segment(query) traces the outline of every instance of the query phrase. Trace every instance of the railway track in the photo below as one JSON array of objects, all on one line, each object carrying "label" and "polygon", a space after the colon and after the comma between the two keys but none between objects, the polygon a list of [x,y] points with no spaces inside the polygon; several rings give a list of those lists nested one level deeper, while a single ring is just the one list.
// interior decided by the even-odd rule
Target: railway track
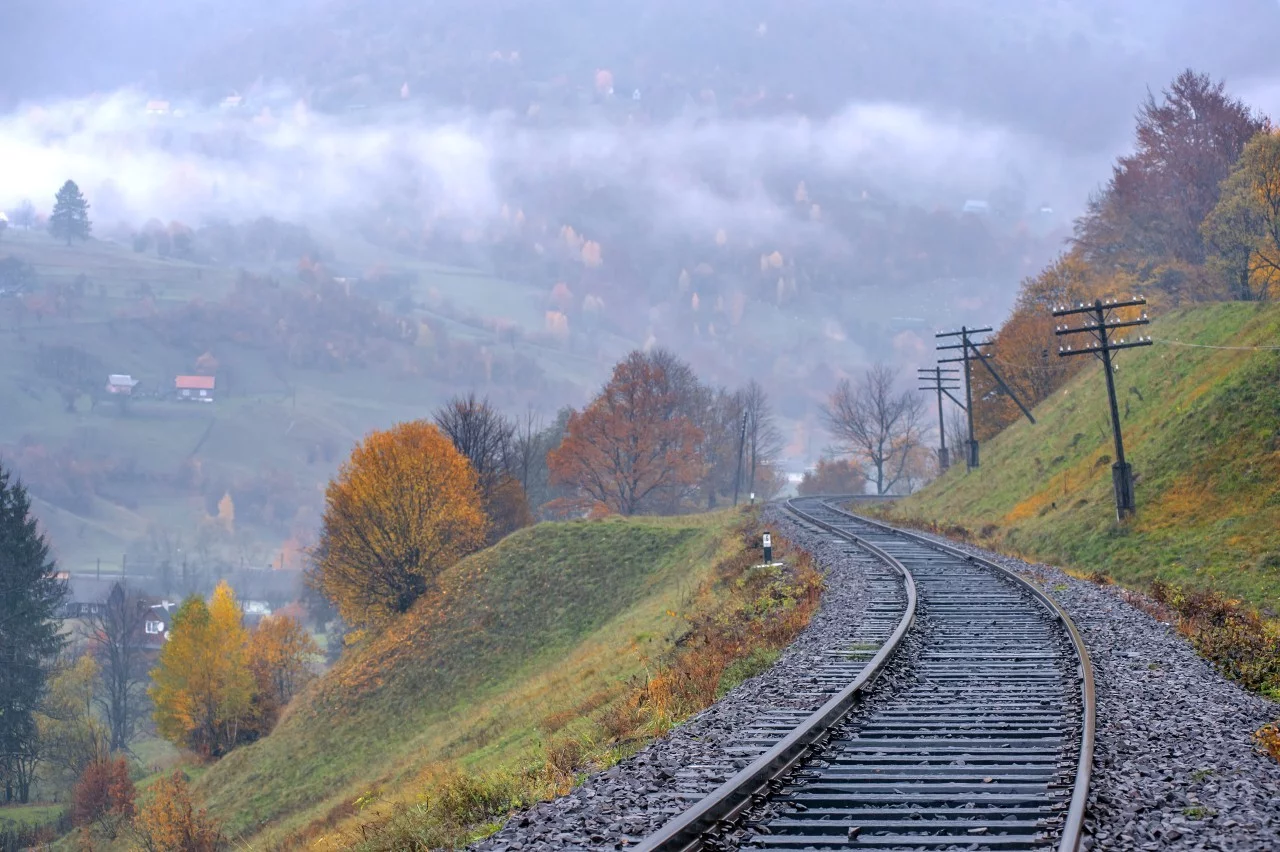
[{"label": "railway track", "polygon": [[758,757],[638,846],[645,852],[737,848],[765,850],[827,849],[1022,850],[1054,849],[1071,852],[1079,847],[1093,751],[1094,708],[1092,671],[1082,640],[1064,612],[1034,586],[1004,569],[933,541],[847,513],[823,498],[802,498],[786,506],[799,522],[872,554],[885,571],[875,579],[884,597],[866,634],[874,641],[833,651],[833,663],[818,675],[831,697],[815,713],[777,718],[760,733]]}]

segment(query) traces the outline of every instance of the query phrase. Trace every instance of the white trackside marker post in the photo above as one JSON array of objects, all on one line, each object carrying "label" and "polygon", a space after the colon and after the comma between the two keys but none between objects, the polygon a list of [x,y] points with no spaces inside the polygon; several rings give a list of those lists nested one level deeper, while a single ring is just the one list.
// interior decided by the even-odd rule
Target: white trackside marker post
[{"label": "white trackside marker post", "polygon": [[772,553],[771,536],[769,532],[765,532],[762,539],[764,554],[764,561],[766,565],[771,565],[773,561],[772,558]]},{"label": "white trackside marker post", "polygon": [[751,492],[749,496],[751,506],[752,505],[754,505],[755,496],[755,492]]}]

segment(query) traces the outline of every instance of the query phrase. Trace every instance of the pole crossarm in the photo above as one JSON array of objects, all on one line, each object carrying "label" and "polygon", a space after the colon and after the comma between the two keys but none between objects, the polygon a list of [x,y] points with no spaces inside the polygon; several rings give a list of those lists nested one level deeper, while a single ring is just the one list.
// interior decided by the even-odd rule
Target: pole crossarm
[{"label": "pole crossarm", "polygon": [[961,337],[974,334],[993,332],[993,327],[984,327],[982,328],[963,328],[959,331],[941,332],[935,334],[935,338],[954,337]]},{"label": "pole crossarm", "polygon": [[1060,336],[1088,332],[1095,332],[1101,330],[1112,330],[1147,325],[1150,321],[1145,317],[1135,320],[1108,322],[1100,325],[1090,324],[1074,328],[1063,325],[1055,328],[1055,335]]},{"label": "pole crossarm", "polygon": [[1059,354],[1062,358],[1079,355],[1097,355],[1105,351],[1111,352],[1126,349],[1149,346],[1154,345],[1150,337],[1141,337],[1137,340],[1133,341],[1106,342],[1105,345],[1097,341],[1092,341],[1089,345],[1079,348],[1074,348],[1070,346],[1060,347]]},{"label": "pole crossarm", "polygon": [[1074,306],[1062,305],[1052,310],[1052,316],[1058,317],[1090,313],[1096,313],[1099,307],[1105,310],[1111,310],[1119,308],[1143,306],[1147,304],[1145,298],[1138,296],[1125,301],[1120,301],[1112,299],[1106,300],[1095,300],[1095,304],[1078,303]]}]

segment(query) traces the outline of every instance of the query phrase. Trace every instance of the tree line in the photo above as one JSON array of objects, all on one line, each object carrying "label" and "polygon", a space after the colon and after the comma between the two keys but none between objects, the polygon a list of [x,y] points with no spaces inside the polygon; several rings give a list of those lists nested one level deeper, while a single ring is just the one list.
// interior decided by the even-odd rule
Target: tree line
[{"label": "tree line", "polygon": [[[1110,178],[1091,199],[1085,212],[1075,223],[1073,239],[1054,262],[1022,283],[1012,313],[995,333],[995,359],[1009,385],[1030,405],[1045,399],[1084,366],[1082,359],[1057,359],[1052,307],[1110,296],[1145,295],[1154,309],[1210,301],[1255,301],[1272,299],[1280,281],[1280,135],[1270,122],[1207,75],[1186,70],[1158,95],[1149,94],[1137,113],[1134,152],[1116,159]],[[974,397],[983,401],[975,411],[978,438],[987,439],[1020,417],[1017,407],[982,370],[974,371]]]},{"label": "tree line", "polygon": [[[124,831],[148,850],[213,850],[227,844],[212,819],[193,805],[181,772],[156,783],[145,800],[138,802],[126,755],[150,717],[159,733],[180,747],[212,757],[269,732],[284,707],[313,676],[319,649],[295,617],[286,613],[266,617],[250,630],[231,588],[221,583],[208,603],[199,595],[187,598],[167,625],[151,606],[152,598],[118,584],[100,609],[70,625],[61,616],[67,589],[36,519],[25,487],[0,465],[0,801],[29,802],[37,785],[46,793],[69,793],[71,820],[82,829],[87,846],[99,835],[113,840]],[[157,655],[152,649],[157,633],[165,638]]]},{"label": "tree line", "polygon": [[308,582],[334,605],[344,623],[358,631],[379,628],[403,613],[432,588],[438,575],[464,556],[539,518],[555,518],[688,512],[723,505],[751,494],[766,500],[780,491],[784,480],[776,465],[783,443],[766,392],[754,381],[735,392],[702,383],[691,367],[666,350],[634,351],[614,367],[610,379],[582,410],[563,409],[547,426],[532,411],[512,418],[473,394],[456,397],[436,411],[432,420],[417,420],[372,433],[358,445],[326,490],[326,508]]}]

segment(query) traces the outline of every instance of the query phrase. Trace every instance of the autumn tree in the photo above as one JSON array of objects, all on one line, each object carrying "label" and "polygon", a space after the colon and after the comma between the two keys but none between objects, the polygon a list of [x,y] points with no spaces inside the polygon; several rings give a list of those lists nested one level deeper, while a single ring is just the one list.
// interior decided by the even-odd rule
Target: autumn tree
[{"label": "autumn tree", "polygon": [[134,737],[143,708],[149,674],[145,644],[146,640],[145,627],[149,609],[143,598],[123,584],[114,585],[104,608],[84,618],[82,630],[89,650],[100,672],[101,689],[96,699],[110,732],[109,750],[114,752],[126,749]]},{"label": "autumn tree", "polygon": [[1206,256],[1200,225],[1219,200],[1219,184],[1225,179],[1248,141],[1265,126],[1265,120],[1252,114],[1244,103],[1227,95],[1223,82],[1214,82],[1209,76],[1185,70],[1158,99],[1151,93],[1138,114],[1135,153],[1119,159],[1105,190],[1091,201],[1087,213],[1077,223],[1076,239],[1087,260],[1106,269],[1139,270],[1163,259],[1198,265]]},{"label": "autumn tree", "polygon": [[105,759],[109,753],[110,734],[95,712],[94,700],[100,671],[92,656],[85,654],[73,660],[62,661],[49,681],[49,687],[36,716],[41,761],[46,765],[41,776],[60,781],[69,786],[94,762]]},{"label": "autumn tree", "polygon": [[[1100,285],[1077,247],[1060,256],[1038,274],[1023,281],[1012,312],[994,336],[993,364],[1009,386],[1027,406],[1033,406],[1044,400],[1084,366],[1080,359],[1060,358],[1057,354],[1059,342],[1054,333],[1057,322],[1051,313],[1056,306],[1092,300]],[[988,439],[1023,415],[1017,405],[1002,389],[987,370],[975,362],[972,366],[971,378],[975,403],[975,428],[980,440]]]},{"label": "autumn tree", "polygon": [[327,490],[323,525],[310,580],[332,601],[346,623],[357,626],[379,626],[409,609],[445,569],[484,544],[486,522],[476,473],[465,457],[436,426],[424,421],[412,421],[370,434],[353,452]]},{"label": "autumn tree", "polygon": [[91,230],[91,225],[88,215],[89,204],[74,181],[68,179],[57,193],[54,208],[49,220],[49,229],[52,236],[59,239],[65,239],[68,246],[72,244],[73,239],[88,240]]},{"label": "autumn tree", "polygon": [[150,694],[155,705],[154,717],[159,734],[175,744],[206,756],[217,756],[225,753],[236,745],[241,735],[241,726],[251,718],[254,680],[247,664],[247,635],[240,607],[230,586],[223,582],[218,585],[209,604],[194,596],[186,600],[175,615],[169,638],[162,647],[152,679]]},{"label": "autumn tree", "polygon": [[247,660],[255,685],[255,703],[258,717],[264,732],[269,731],[281,711],[315,676],[312,666],[321,656],[321,651],[310,634],[296,619],[284,614],[274,614],[263,619],[249,636]]},{"label": "autumn tree", "polygon": [[0,464],[0,781],[4,785],[3,800],[27,802],[39,749],[36,712],[45,693],[47,681],[64,638],[60,635],[60,609],[66,592],[65,585],[58,577],[48,544],[31,512],[31,500],[22,484],[11,479],[11,473]]},{"label": "autumn tree", "polygon": [[1245,301],[1268,299],[1280,280],[1280,130],[1270,130],[1256,135],[1246,146],[1234,170],[1223,184],[1220,201],[1203,223],[1203,232],[1212,252],[1211,265],[1226,280],[1231,297]]},{"label": "autumn tree", "polygon": [[699,483],[706,467],[697,450],[704,434],[687,415],[680,411],[680,388],[661,361],[636,350],[616,366],[609,382],[583,412],[571,414],[563,443],[547,457],[553,480],[576,488],[592,504],[623,515],[633,515],[647,499],[667,489],[689,488]]},{"label": "autumn tree", "polygon": [[898,372],[878,363],[867,370],[856,385],[843,378],[822,410],[827,426],[841,450],[866,464],[872,471],[877,495],[888,494],[903,478],[913,450],[922,443],[925,406],[920,395],[908,390],[899,392],[895,389]]},{"label": "autumn tree", "polygon": [[798,493],[802,496],[827,495],[864,494],[867,480],[860,466],[852,460],[822,457],[813,470],[807,470],[797,488]]},{"label": "autumn tree", "polygon": [[142,848],[148,852],[219,852],[229,845],[218,824],[205,809],[196,809],[192,801],[185,776],[178,769],[171,776],[158,780],[151,788],[151,794],[139,810],[135,821],[134,828]]},{"label": "autumn tree", "polygon": [[81,826],[94,826],[109,838],[114,839],[122,826],[134,817],[136,793],[134,785],[130,778],[127,763],[123,755],[113,758],[99,757],[87,764],[73,789],[71,815],[74,824]]}]

